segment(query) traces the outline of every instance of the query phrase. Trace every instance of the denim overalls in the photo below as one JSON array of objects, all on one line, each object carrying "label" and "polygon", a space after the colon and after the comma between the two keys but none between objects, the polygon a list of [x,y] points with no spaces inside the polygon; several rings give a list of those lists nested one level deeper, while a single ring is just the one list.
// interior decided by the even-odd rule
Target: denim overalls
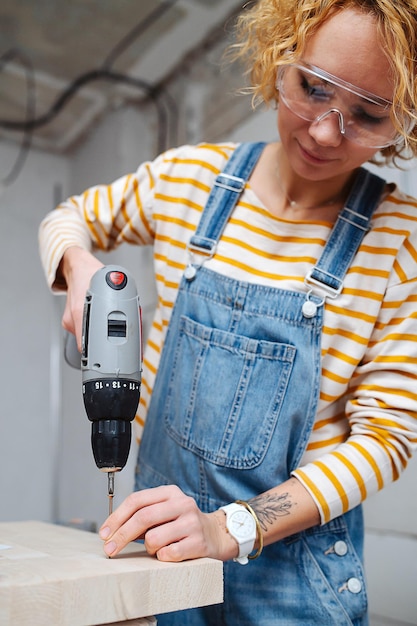
[{"label": "denim overalls", "polygon": [[[196,500],[201,510],[208,512],[237,499],[249,499],[288,479],[291,471],[299,465],[313,426],[318,401],[321,371],[321,335],[324,299],[316,291],[334,298],[340,292],[344,274],[366,230],[368,219],[377,203],[383,181],[364,170],[359,171],[368,183],[356,185],[347,205],[364,195],[367,217],[345,207],[331,235],[321,258],[306,280],[310,292],[293,292],[240,281],[212,272],[202,265],[210,257],[243,187],[263,148],[264,144],[243,144],[236,149],[222,174],[218,177],[189,248],[193,259],[200,258],[202,262],[190,264],[183,276],[167,333],[138,458],[137,489],[175,483]],[[363,524],[361,506],[346,515],[266,547],[260,558],[242,566],[232,561],[224,563],[224,604],[158,616],[158,625],[191,626],[365,625],[367,605],[362,559]]]}]

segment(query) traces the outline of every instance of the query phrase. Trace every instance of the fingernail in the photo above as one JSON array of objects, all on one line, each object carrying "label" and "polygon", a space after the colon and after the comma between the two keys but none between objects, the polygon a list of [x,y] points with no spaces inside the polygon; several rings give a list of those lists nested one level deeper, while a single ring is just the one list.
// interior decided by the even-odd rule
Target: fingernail
[{"label": "fingernail", "polygon": [[113,553],[116,549],[116,544],[114,541],[108,542],[110,543],[105,544],[104,549],[105,553],[109,556],[113,554]]},{"label": "fingernail", "polygon": [[103,527],[99,532],[99,536],[104,540],[108,538],[110,534],[110,528],[108,527]]}]

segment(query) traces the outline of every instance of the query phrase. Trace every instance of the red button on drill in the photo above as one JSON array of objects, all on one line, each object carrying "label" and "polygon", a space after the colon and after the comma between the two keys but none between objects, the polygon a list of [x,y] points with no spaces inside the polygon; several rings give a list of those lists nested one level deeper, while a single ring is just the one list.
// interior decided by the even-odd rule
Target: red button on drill
[{"label": "red button on drill", "polygon": [[115,271],[111,271],[106,274],[106,281],[111,288],[118,290],[123,289],[127,282],[127,276],[123,272]]}]

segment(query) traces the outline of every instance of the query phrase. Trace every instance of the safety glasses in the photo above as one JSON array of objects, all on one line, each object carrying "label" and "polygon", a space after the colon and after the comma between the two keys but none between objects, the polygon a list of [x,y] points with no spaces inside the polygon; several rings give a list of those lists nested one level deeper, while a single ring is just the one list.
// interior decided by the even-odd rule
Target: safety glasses
[{"label": "safety glasses", "polygon": [[[402,136],[393,125],[390,114],[392,107],[391,102],[344,81],[315,66],[303,63],[295,63],[279,68],[276,86],[280,95],[280,101],[297,116],[309,122],[317,124],[329,116],[335,115],[338,119],[340,133],[349,140],[365,147],[376,149],[381,149],[402,141]],[[406,133],[410,132],[414,125],[414,120],[410,117],[405,118],[403,126]]]}]

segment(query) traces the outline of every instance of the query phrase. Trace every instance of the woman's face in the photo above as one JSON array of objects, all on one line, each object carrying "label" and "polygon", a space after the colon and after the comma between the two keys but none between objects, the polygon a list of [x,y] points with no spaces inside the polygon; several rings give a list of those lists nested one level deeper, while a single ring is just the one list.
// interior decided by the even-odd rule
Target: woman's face
[{"label": "woman's face", "polygon": [[[344,9],[325,22],[309,40],[302,58],[303,62],[317,67],[341,79],[387,100],[392,100],[393,88],[389,63],[383,52],[374,17],[353,9]],[[377,149],[361,146],[347,139],[341,134],[338,115],[333,112],[316,124],[303,120],[290,110],[284,103],[280,101],[278,109],[278,129],[285,152],[291,166],[297,175],[312,181],[317,181],[340,177],[345,178],[355,169],[371,158]]]}]

